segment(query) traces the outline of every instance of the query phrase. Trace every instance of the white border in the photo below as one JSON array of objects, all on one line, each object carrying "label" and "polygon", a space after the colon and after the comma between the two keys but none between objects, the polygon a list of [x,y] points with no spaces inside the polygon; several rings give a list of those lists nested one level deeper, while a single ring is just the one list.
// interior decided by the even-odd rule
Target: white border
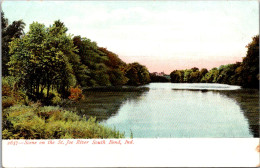
[{"label": "white border", "polygon": [[[221,167],[256,167],[259,163],[259,154],[256,150],[256,146],[260,143],[258,138],[175,138],[173,139],[162,138],[158,139],[133,139],[133,144],[124,144],[125,141],[130,139],[121,139],[121,144],[108,144],[111,139],[106,139],[104,144],[91,144],[95,141],[104,141],[100,139],[83,139],[90,142],[87,144],[75,144],[80,139],[69,139],[74,144],[65,145],[68,140],[62,140],[65,144],[57,144],[61,140],[53,140],[55,144],[39,144],[40,141],[48,142],[48,140],[16,140],[18,144],[16,145],[9,140],[3,140],[2,143],[2,162],[2,166],[5,167],[145,167],[167,167]],[[27,142],[35,142],[38,144],[21,144]]]}]

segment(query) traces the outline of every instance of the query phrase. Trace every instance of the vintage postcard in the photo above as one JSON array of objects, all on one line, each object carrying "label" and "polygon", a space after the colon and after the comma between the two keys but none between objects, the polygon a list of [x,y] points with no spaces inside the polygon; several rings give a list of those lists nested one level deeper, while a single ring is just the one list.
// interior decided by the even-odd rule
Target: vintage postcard
[{"label": "vintage postcard", "polygon": [[250,167],[259,165],[259,9],[259,0],[250,1],[2,1],[1,6],[2,110],[2,167],[141,167],[145,166],[184,167],[201,166],[205,167],[226,166]]}]

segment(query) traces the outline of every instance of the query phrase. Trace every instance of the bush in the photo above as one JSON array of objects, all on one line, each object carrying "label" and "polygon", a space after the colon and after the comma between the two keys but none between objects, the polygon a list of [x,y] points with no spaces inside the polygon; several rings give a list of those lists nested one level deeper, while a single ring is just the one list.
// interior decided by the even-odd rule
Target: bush
[{"label": "bush", "polygon": [[69,99],[74,101],[78,101],[79,100],[84,99],[84,95],[82,94],[82,90],[80,88],[76,87],[77,88],[70,88],[70,94]]},{"label": "bush", "polygon": [[2,107],[3,109],[11,106],[15,104],[23,104],[26,97],[22,90],[19,90],[17,85],[18,81],[16,78],[9,76],[2,78]]},{"label": "bush", "polygon": [[44,136],[44,127],[45,121],[37,116],[34,112],[33,107],[25,106],[13,106],[7,110],[8,116],[5,118],[11,122],[13,127],[12,126],[11,130],[15,136],[13,137],[18,137],[21,139],[35,139],[40,138]]},{"label": "bush", "polygon": [[2,96],[11,96],[12,94],[12,88],[8,85],[3,83],[2,86]]},{"label": "bush", "polygon": [[2,97],[2,108],[4,109],[14,105],[16,102],[12,97],[8,97],[4,96],[6,97]]},{"label": "bush", "polygon": [[3,122],[8,124],[3,124],[3,139],[47,139],[74,138],[123,138],[125,135],[116,130],[103,126],[96,122],[95,118],[91,118],[87,120],[83,118],[72,112],[64,110],[58,107],[48,106],[40,107],[40,104],[34,104],[30,106],[16,105],[11,107],[3,110]]},{"label": "bush", "polygon": [[60,104],[62,100],[59,96],[55,95],[52,99],[51,103],[53,104],[51,105],[59,105]]}]

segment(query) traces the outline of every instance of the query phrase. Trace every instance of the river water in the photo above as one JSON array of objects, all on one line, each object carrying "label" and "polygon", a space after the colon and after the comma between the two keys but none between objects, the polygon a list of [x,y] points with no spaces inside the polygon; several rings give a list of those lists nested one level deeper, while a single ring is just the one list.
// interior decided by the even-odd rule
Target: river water
[{"label": "river water", "polygon": [[234,86],[221,84],[185,84],[163,83],[151,83],[143,87],[148,87],[150,90],[139,92],[86,92],[86,99],[80,107],[81,113],[87,116],[96,116],[100,123],[125,133],[125,137],[130,137],[131,131],[134,138],[197,138],[210,137],[214,138],[253,137],[259,137],[259,95],[258,90],[250,90],[242,89],[238,86]]}]

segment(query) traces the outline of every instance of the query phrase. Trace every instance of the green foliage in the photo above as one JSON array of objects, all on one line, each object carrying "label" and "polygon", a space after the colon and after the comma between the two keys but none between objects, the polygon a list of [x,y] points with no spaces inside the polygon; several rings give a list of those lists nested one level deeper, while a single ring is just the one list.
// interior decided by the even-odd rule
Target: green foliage
[{"label": "green foliage", "polygon": [[208,73],[208,70],[206,68],[202,68],[200,72],[200,78],[201,76],[200,82],[206,82],[201,79]]},{"label": "green foliage", "polygon": [[54,88],[63,95],[65,94],[67,88],[71,85],[75,84],[75,79],[73,83],[73,72],[72,67],[69,61],[71,56],[76,49],[73,44],[71,37],[65,34],[67,28],[60,21],[56,21],[53,25],[47,28],[42,24],[35,22],[30,25],[29,31],[23,38],[14,40],[10,44],[10,54],[12,54],[11,60],[8,64],[12,75],[17,77],[20,79],[20,83],[31,97],[41,98],[42,93],[45,88],[47,89],[47,99],[49,96],[50,88]]},{"label": "green foliage", "polygon": [[216,83],[217,81],[217,77],[218,79],[219,72],[217,68],[212,68],[209,72],[205,74],[205,76],[200,80],[207,83]]},{"label": "green foliage", "polygon": [[209,71],[204,68],[199,71],[199,69],[195,67],[191,69],[182,70],[178,70],[172,71],[170,75],[171,79],[171,82],[176,83],[186,82],[191,83],[199,82],[206,83],[221,83],[234,85],[238,85],[249,88],[259,88],[259,81],[260,77],[259,72],[259,35],[252,37],[252,42],[249,43],[247,47],[248,49],[247,54],[242,63],[238,62],[234,64],[222,65],[218,68],[214,68]]},{"label": "green foliage", "polygon": [[201,78],[200,74],[201,74],[198,68],[195,67],[191,69],[193,71],[190,73],[190,77],[188,81],[192,83],[196,83],[200,82]]},{"label": "green foliage", "polygon": [[[203,73],[197,68],[195,67],[191,69],[181,70],[174,70],[173,73],[172,71],[170,75],[171,79],[171,82],[178,83],[196,83],[200,82],[202,77],[201,73]],[[203,70],[204,72],[204,69]]]},{"label": "green foliage", "polygon": [[124,74],[122,70],[118,69],[111,69],[109,70],[108,71],[109,79],[112,85],[115,86],[120,86],[126,84],[128,80],[128,78],[124,76]]},{"label": "green foliage", "polygon": [[108,68],[105,64],[105,62],[109,60],[108,59],[106,55],[100,51],[98,46],[97,46],[96,42],[92,42],[91,40],[86,38],[82,38],[81,36],[76,36],[72,39],[74,44],[78,49],[78,54],[81,60],[77,67],[78,67],[77,70],[75,74],[79,84],[84,87],[88,86],[92,87],[93,86],[107,86],[111,85],[111,82],[109,81]]},{"label": "green foliage", "polygon": [[11,106],[15,104],[21,104],[23,103],[26,96],[23,92],[24,91],[20,90],[18,85],[17,84],[17,79],[13,77],[9,76],[5,76],[7,77],[2,77],[2,107],[3,109]]},{"label": "green foliage", "polygon": [[[114,53],[104,48],[99,47],[96,42],[91,41],[90,39],[79,36],[72,36],[68,34],[64,23],[59,20],[54,22],[54,24],[48,27],[37,22],[33,22],[29,27],[29,31],[23,36],[20,36],[24,26],[22,22],[15,22],[14,25],[18,25],[16,30],[13,34],[14,37],[10,43],[5,43],[9,48],[8,50],[10,58],[3,64],[9,67],[9,73],[19,81],[15,82],[19,85],[20,89],[24,90],[29,98],[34,101],[41,100],[47,104],[51,104],[52,100],[54,104],[58,104],[61,98],[67,98],[69,95],[69,88],[77,85],[81,87],[109,86],[112,85],[116,86],[126,84],[129,80],[126,75],[130,76],[132,81],[136,80],[138,82],[129,82],[128,84],[134,85],[147,84],[150,80],[148,70],[143,66],[131,66],[136,63],[128,66]],[[7,27],[7,20],[2,16],[2,27],[7,30],[12,29]],[[137,76],[132,76],[127,71],[133,67],[137,72]],[[53,90],[61,95],[57,96],[52,94]]]},{"label": "green foliage", "polygon": [[110,51],[105,48],[99,48],[99,50],[109,59],[105,61],[105,65],[108,67],[108,71],[107,72],[109,76],[109,80],[112,85],[114,86],[118,86],[126,84],[128,80],[129,79],[124,76],[123,67],[127,66],[126,65],[126,63],[121,60],[116,54]]},{"label": "green foliage", "polygon": [[253,37],[251,42],[247,45],[247,49],[248,48],[246,57],[243,58],[242,67],[241,77],[242,79],[242,86],[247,87],[255,88],[259,88],[259,35]]},{"label": "green foliage", "polygon": [[170,73],[171,81],[173,83],[183,83],[184,81],[184,71],[176,70],[174,70],[174,71]]},{"label": "green foliage", "polygon": [[132,85],[136,86],[146,84],[150,82],[150,77],[149,72],[145,66],[138,64],[140,63],[135,62],[135,63],[128,64],[124,70],[125,72],[125,76],[129,79],[127,83],[127,85]]},{"label": "green foliage", "polygon": [[24,34],[23,30],[25,27],[25,23],[21,20],[17,21],[13,21],[12,24],[8,25],[8,19],[4,17],[4,13],[2,12],[1,12],[2,32],[2,39],[1,37],[2,43],[2,55],[1,53],[2,59],[2,76],[6,76],[9,75],[8,68],[9,68],[7,64],[10,60],[9,48],[8,47],[9,43],[15,38],[19,38]]},{"label": "green foliage", "polygon": [[72,138],[123,138],[125,135],[114,129],[109,128],[99,124],[96,122],[95,118],[91,118],[87,120],[70,111],[66,111],[58,107],[48,106],[40,107],[38,104],[30,106],[14,106],[4,110],[5,125],[3,123],[3,139],[49,139]]},{"label": "green foliage", "polygon": [[239,62],[235,63],[237,64],[233,64],[223,65],[219,67],[219,75],[217,79],[217,83],[223,83],[227,84],[236,85],[236,84],[240,85],[241,81],[240,83],[240,70],[239,70],[241,67],[241,63]]}]

